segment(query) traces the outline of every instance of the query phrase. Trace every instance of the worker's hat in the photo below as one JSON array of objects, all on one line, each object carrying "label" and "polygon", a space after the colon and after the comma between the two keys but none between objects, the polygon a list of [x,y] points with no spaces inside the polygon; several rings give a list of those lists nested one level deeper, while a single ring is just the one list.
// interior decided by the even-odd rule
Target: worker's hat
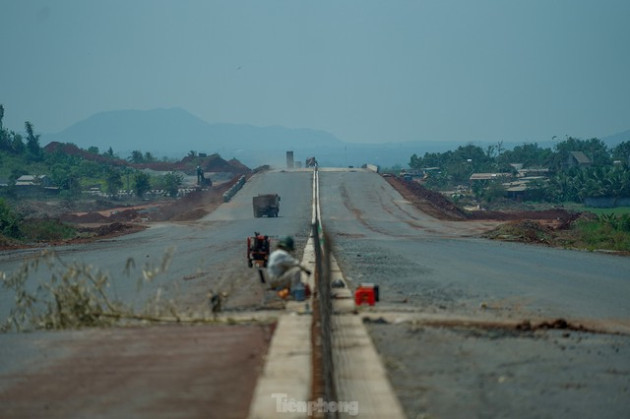
[{"label": "worker's hat", "polygon": [[280,248],[284,249],[288,251],[293,251],[294,249],[294,241],[292,237],[288,236],[279,241],[277,245]]}]

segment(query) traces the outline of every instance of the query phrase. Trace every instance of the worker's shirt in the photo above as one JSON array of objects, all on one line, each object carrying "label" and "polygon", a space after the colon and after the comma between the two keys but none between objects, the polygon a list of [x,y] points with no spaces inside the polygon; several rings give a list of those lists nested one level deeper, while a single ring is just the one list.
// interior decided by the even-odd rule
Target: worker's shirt
[{"label": "worker's shirt", "polygon": [[291,268],[299,265],[298,260],[293,257],[286,251],[282,249],[275,249],[270,255],[267,266],[268,273],[272,276],[270,277],[278,278]]}]

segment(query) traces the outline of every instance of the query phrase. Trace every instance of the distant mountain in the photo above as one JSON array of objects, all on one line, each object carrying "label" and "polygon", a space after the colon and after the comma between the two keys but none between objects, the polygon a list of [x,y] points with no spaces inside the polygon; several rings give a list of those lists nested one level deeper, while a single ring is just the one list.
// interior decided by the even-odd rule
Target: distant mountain
[{"label": "distant mountain", "polygon": [[181,157],[192,151],[210,154],[218,153],[227,158],[235,157],[249,165],[258,159],[258,155],[272,153],[275,158],[284,159],[284,155],[280,156],[279,152],[307,148],[337,146],[343,143],[337,138],[326,131],[307,129],[291,129],[279,126],[259,127],[245,124],[209,123],[180,108],[146,110],[124,110],[98,113],[73,125],[59,133],[42,135],[42,142],[69,142],[86,149],[95,145],[102,152],[112,148],[114,152],[122,157],[126,157],[133,151],[151,152],[155,156]]},{"label": "distant mountain", "polygon": [[[286,151],[293,151],[295,161],[304,163],[306,158],[314,155],[322,166],[360,166],[366,162],[389,168],[397,165],[406,168],[412,155],[422,156],[426,153],[445,152],[467,144],[473,144],[484,148],[497,143],[486,141],[427,141],[367,144],[343,142],[332,134],[321,130],[305,129],[291,129],[279,126],[259,127],[245,124],[209,123],[180,108],[146,110],[124,110],[98,113],[56,134],[42,134],[40,142],[43,146],[52,141],[75,144],[85,150],[94,145],[103,153],[111,147],[118,156],[125,159],[135,150],[150,152],[157,158],[166,157],[180,159],[192,151],[210,154],[218,153],[224,159],[235,159],[252,168],[265,164],[277,167],[286,167]],[[611,148],[624,141],[630,141],[630,130],[601,139]],[[555,141],[537,142],[542,148],[554,148]],[[522,143],[504,143],[504,148],[509,149]]]},{"label": "distant mountain", "polygon": [[286,166],[286,151],[293,151],[295,160],[303,163],[307,157],[316,156],[320,164],[327,166],[360,166],[367,163],[388,167],[399,165],[406,168],[412,154],[422,155],[426,152],[443,152],[463,144],[452,142],[423,142],[368,144],[343,142],[332,134],[321,130],[305,129],[291,129],[279,126],[259,127],[245,124],[209,123],[180,108],[146,110],[126,110],[101,112],[73,125],[61,132],[53,134],[42,134],[41,141],[43,145],[51,142],[72,143],[84,149],[94,146],[104,153],[111,147],[115,153],[123,159],[128,157],[132,151],[150,152],[157,158],[166,157],[180,159],[192,151],[210,154],[218,153],[225,159],[235,158],[252,168],[265,164],[280,167]]}]

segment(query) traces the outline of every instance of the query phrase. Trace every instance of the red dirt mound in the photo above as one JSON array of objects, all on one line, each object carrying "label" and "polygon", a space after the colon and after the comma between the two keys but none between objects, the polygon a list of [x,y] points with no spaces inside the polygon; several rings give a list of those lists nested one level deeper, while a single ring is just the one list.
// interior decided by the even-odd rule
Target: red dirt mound
[{"label": "red dirt mound", "polygon": [[442,220],[465,220],[468,218],[466,214],[448,199],[438,192],[432,191],[419,184],[418,182],[401,180],[395,177],[386,177],[387,182],[398,191],[403,197],[428,214]]},{"label": "red dirt mound", "polygon": [[48,153],[59,153],[76,156],[79,156],[87,160],[96,161],[102,163],[107,163],[116,166],[125,166],[129,163],[121,159],[113,158],[89,152],[81,149],[76,145],[69,143],[62,143],[54,141],[44,147],[44,151]]},{"label": "red dirt mound", "polygon": [[220,205],[223,201],[223,193],[226,191],[238,180],[239,176],[235,176],[231,181],[213,187],[206,191],[194,191],[182,198],[165,205],[156,208],[149,214],[148,218],[152,221],[189,221],[198,219],[206,215]]},{"label": "red dirt mound", "polygon": [[163,161],[144,163],[137,163],[131,164],[125,160],[88,152],[71,143],[62,143],[54,141],[43,147],[47,153],[61,153],[69,155],[78,156],[86,160],[96,161],[102,163],[107,163],[116,166],[129,166],[139,169],[147,168],[160,171],[183,171],[194,176],[197,165],[207,172],[228,172],[242,174],[249,172],[250,169],[237,160],[233,159],[229,161],[224,160],[220,155],[216,153],[205,157],[193,156],[187,156],[177,162],[163,162]]},{"label": "red dirt mound", "polygon": [[250,169],[235,159],[228,161],[224,160],[220,155],[216,153],[206,157],[187,156],[178,162],[154,162],[133,164],[132,166],[138,169],[142,169],[146,168],[161,171],[171,171],[175,170],[184,172],[191,175],[196,174],[196,167],[199,166],[206,172],[224,172],[242,174],[249,172]]},{"label": "red dirt mound", "polygon": [[562,209],[553,209],[537,211],[512,211],[508,212],[498,211],[486,211],[469,213],[462,210],[440,193],[435,191],[430,190],[417,182],[413,181],[408,181],[393,177],[387,177],[386,180],[404,197],[423,211],[439,219],[456,221],[473,220],[496,220],[501,221],[524,220],[544,220],[553,221],[555,228],[568,228],[572,222],[576,220],[581,214]]}]

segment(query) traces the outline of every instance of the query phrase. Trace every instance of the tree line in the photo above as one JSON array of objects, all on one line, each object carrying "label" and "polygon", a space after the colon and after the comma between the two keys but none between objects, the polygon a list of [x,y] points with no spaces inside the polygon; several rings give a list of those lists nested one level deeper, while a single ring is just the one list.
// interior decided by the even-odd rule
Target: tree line
[{"label": "tree line", "polygon": [[[426,153],[421,157],[415,154],[411,156],[409,164],[410,169],[431,173],[426,185],[438,189],[446,189],[469,183],[470,176],[474,173],[508,173],[516,176],[515,163],[522,164],[523,169],[546,169],[550,172],[548,179],[532,185],[530,198],[554,202],[564,202],[568,201],[581,202],[588,197],[630,197],[630,141],[624,141],[610,150],[603,141],[596,138],[585,140],[569,137],[559,142],[552,149],[540,147],[537,143],[523,144],[515,147],[511,150],[504,149],[502,142],[483,148],[470,144],[459,147],[455,150],[441,153]],[[477,182],[475,194],[482,195],[490,190],[496,195],[505,194],[500,181]],[[572,152],[581,152],[589,158],[590,164],[582,167],[568,164]]]},{"label": "tree line", "polygon": [[[141,171],[120,163],[120,159],[116,156],[111,148],[101,154],[97,147],[90,147],[86,152],[103,157],[96,160],[83,158],[79,155],[68,154],[61,151],[46,152],[40,145],[40,135],[35,133],[34,126],[30,121],[25,122],[26,137],[19,133],[6,129],[3,124],[5,108],[0,104],[0,163],[8,173],[8,188],[4,193],[10,196],[15,193],[15,182],[20,176],[30,174],[46,174],[59,189],[62,197],[76,199],[88,185],[99,185],[105,193],[115,197],[121,189],[126,189],[141,197],[153,188],[165,190],[171,196],[176,196],[179,188],[183,182],[183,178],[180,174],[174,173],[152,177]],[[128,163],[145,163],[158,161],[150,152],[144,153],[134,150],[129,157]]]}]

